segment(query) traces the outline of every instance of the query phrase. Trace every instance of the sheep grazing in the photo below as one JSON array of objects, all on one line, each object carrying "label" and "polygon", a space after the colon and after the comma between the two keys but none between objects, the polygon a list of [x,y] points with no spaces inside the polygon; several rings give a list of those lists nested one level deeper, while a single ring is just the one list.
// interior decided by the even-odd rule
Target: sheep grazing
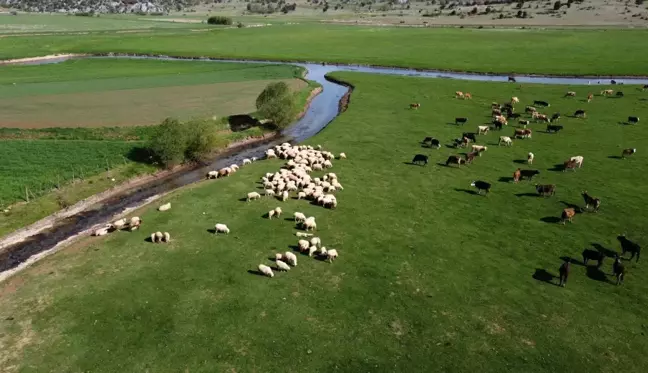
[{"label": "sheep grazing", "polygon": [[419,103],[412,103],[409,105],[410,109],[416,109],[420,108],[421,104]]},{"label": "sheep grazing", "polygon": [[143,221],[138,217],[137,216],[131,218],[129,224],[130,231],[134,231],[134,230],[138,229]]},{"label": "sheep grazing", "polygon": [[165,203],[167,204],[162,204],[164,205],[159,206],[158,211],[166,211],[170,209],[171,207],[171,203]]},{"label": "sheep grazing", "polygon": [[589,93],[587,97],[587,101],[588,103],[592,101],[593,97],[593,94],[591,93]]},{"label": "sheep grazing", "polygon": [[297,258],[295,254],[291,252],[286,252],[284,255],[285,258],[288,263],[289,264],[293,266],[297,266]]},{"label": "sheep grazing", "polygon": [[239,167],[238,165],[234,164],[233,164],[229,166],[229,168],[231,171],[233,173],[237,171],[238,171]]},{"label": "sheep grazing", "polygon": [[164,237],[162,232],[158,231],[159,232],[152,233],[151,236],[151,241],[154,243],[158,243],[162,241],[163,237]]},{"label": "sheep grazing", "polygon": [[275,210],[270,210],[267,214],[268,219],[272,219],[272,216],[273,218],[275,214]]},{"label": "sheep grazing", "polygon": [[340,153],[338,158],[341,159],[347,159],[347,157],[345,153],[343,152],[341,153]]},{"label": "sheep grazing", "polygon": [[278,260],[282,260],[284,256],[280,253],[276,253],[275,256],[275,261]]},{"label": "sheep grazing", "polygon": [[282,213],[282,209],[280,207],[276,207],[274,210],[276,216],[279,217]]},{"label": "sheep grazing", "polygon": [[168,242],[166,243],[170,242],[170,234],[167,232],[165,232],[163,233],[162,242]]},{"label": "sheep grazing", "polygon": [[310,244],[313,246],[321,247],[321,239],[318,237],[313,237],[312,239],[311,237]]},{"label": "sheep grazing", "polygon": [[245,165],[251,164],[253,162],[250,159],[246,158],[244,160],[243,158],[242,164]]},{"label": "sheep grazing", "polygon": [[601,200],[593,197],[588,194],[587,191],[582,191],[582,195],[586,204],[585,209],[589,209],[590,205],[591,206],[593,207],[593,211],[596,212],[599,210],[601,204]]},{"label": "sheep grazing", "polygon": [[289,197],[289,193],[287,191],[283,191],[281,197],[281,199],[284,203]]},{"label": "sheep grazing", "polygon": [[308,196],[307,195],[305,192],[301,191],[299,193],[298,191],[297,198],[298,200],[303,199],[304,199]]},{"label": "sheep grazing", "polygon": [[94,231],[92,235],[95,236],[103,236],[108,234],[109,232],[109,227],[102,227],[104,228],[100,228]]},{"label": "sheep grazing", "polygon": [[272,278],[273,276],[274,278],[274,274],[271,268],[265,265],[261,264],[258,266],[258,270],[264,275]]},{"label": "sheep grazing", "polygon": [[541,185],[537,184],[535,185],[537,193],[541,196],[550,196],[555,195],[556,187],[557,186],[552,184],[548,185]]},{"label": "sheep grazing", "polygon": [[627,148],[629,149],[624,149],[622,152],[622,156],[621,154],[622,159],[624,159],[628,156],[630,156],[636,153],[636,148]]},{"label": "sheep grazing", "polygon": [[112,223],[112,226],[117,230],[123,229],[126,225],[127,224],[127,220],[124,218],[122,218]]},{"label": "sheep grazing", "polygon": [[296,212],[293,214],[295,222],[304,222],[306,219],[306,215],[300,212]]},{"label": "sheep grazing", "polygon": [[527,164],[531,165],[532,163],[533,165],[534,158],[534,154],[531,152],[529,152],[527,158]]},{"label": "sheep grazing", "polygon": [[513,143],[512,139],[510,137],[506,136],[500,136],[498,143],[498,147],[499,146],[503,143],[507,146],[511,146]]},{"label": "sheep grazing", "polygon": [[472,99],[472,97],[471,93],[467,92],[464,95],[464,99]]},{"label": "sheep grazing", "polygon": [[267,149],[265,153],[267,159],[273,158],[277,158],[277,156],[274,150],[272,149]]},{"label": "sheep grazing", "polygon": [[563,172],[567,172],[565,171],[570,170],[575,171],[577,167],[578,169],[578,165],[577,161],[573,160],[568,160],[563,163]]},{"label": "sheep grazing", "polygon": [[308,256],[310,257],[314,256],[312,255],[317,252],[318,248],[315,246],[311,246],[310,248],[309,246],[308,252]]},{"label": "sheep grazing", "polygon": [[276,260],[275,262],[279,271],[288,271],[292,268],[290,266],[281,260]]},{"label": "sheep grazing", "polygon": [[532,113],[537,112],[537,109],[535,107],[531,106],[526,106],[525,109],[525,113]]},{"label": "sheep grazing", "polygon": [[315,230],[317,227],[317,225],[314,217],[309,217],[302,223],[304,230],[308,231],[311,230]]},{"label": "sheep grazing", "polygon": [[514,172],[513,176],[513,180],[515,183],[519,182],[519,181],[521,177],[521,169],[519,168]]},{"label": "sheep grazing", "polygon": [[247,194],[246,202],[247,201],[258,199],[262,197],[261,196],[259,193],[255,192],[251,192]]},{"label": "sheep grazing", "polygon": [[307,250],[310,246],[310,243],[306,240],[299,240],[298,243],[298,247],[299,251],[303,252]]},{"label": "sheep grazing", "polygon": [[460,91],[456,91],[455,94],[455,98],[462,98],[463,100],[464,96],[464,93]]},{"label": "sheep grazing", "polygon": [[518,98],[519,97],[511,97],[511,105],[516,104],[520,102]]},{"label": "sheep grazing", "polygon": [[209,179],[214,179],[218,178],[218,171],[210,171],[206,174],[206,178]]},{"label": "sheep grazing", "polygon": [[338,257],[338,253],[336,249],[331,249],[327,251],[327,256],[330,263],[332,263],[332,261]]},{"label": "sheep grazing", "polygon": [[585,118],[587,117],[586,112],[585,110],[579,109],[575,111],[573,116],[579,118]]},{"label": "sheep grazing", "polygon": [[576,213],[575,209],[573,208],[564,208],[561,215],[561,221],[563,225],[568,221],[572,224],[572,220]]},{"label": "sheep grazing", "polygon": [[230,229],[224,224],[220,224],[220,223],[215,225],[215,233],[223,233],[228,234],[230,233]]},{"label": "sheep grazing", "polygon": [[230,175],[232,171],[229,167],[226,167],[221,169],[218,171],[218,175],[219,179],[221,177],[229,176]]},{"label": "sheep grazing", "polygon": [[274,197],[276,195],[273,189],[265,189],[264,191],[264,195],[267,197]]},{"label": "sheep grazing", "polygon": [[611,95],[615,92],[613,91],[615,90],[609,89],[605,90],[602,90],[600,93],[601,96],[606,96]]},{"label": "sheep grazing", "polygon": [[481,194],[483,190],[484,192],[485,190],[485,194],[489,193],[491,188],[491,184],[483,181],[473,181],[471,184],[472,187],[476,187],[478,190],[478,194]]},{"label": "sheep grazing", "polygon": [[326,247],[320,247],[318,254],[319,256],[323,256],[323,257],[327,256],[327,251]]}]

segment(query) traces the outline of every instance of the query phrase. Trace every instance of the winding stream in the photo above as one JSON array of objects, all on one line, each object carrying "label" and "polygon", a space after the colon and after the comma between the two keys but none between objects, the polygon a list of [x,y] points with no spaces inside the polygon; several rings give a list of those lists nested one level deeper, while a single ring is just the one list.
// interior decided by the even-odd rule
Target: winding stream
[{"label": "winding stream", "polygon": [[[15,269],[31,257],[55,249],[59,244],[76,236],[99,224],[104,224],[116,215],[140,206],[155,196],[172,191],[180,187],[202,180],[207,171],[217,169],[233,163],[241,163],[243,158],[261,157],[266,148],[282,142],[301,142],[313,136],[322,130],[338,115],[339,103],[342,97],[348,92],[349,88],[330,81],[325,78],[328,73],[339,71],[347,71],[378,74],[480,81],[505,82],[509,79],[507,75],[498,75],[455,73],[436,71],[421,71],[410,69],[389,68],[343,65],[329,65],[310,63],[289,63],[304,67],[307,71],[306,79],[316,81],[322,85],[323,91],[313,99],[305,115],[276,138],[260,143],[255,143],[247,147],[234,149],[220,154],[208,164],[154,180],[96,204],[77,214],[59,220],[50,228],[45,229],[21,242],[5,247],[0,246],[0,273]],[[517,82],[526,83],[584,85],[609,84],[609,79],[566,77],[526,76],[516,75]],[[214,60],[204,58],[196,59],[164,57],[124,56],[86,57],[89,58],[146,58],[191,61],[236,62],[274,64],[285,64],[281,62],[253,61]],[[617,83],[634,84],[648,84],[648,78],[617,78]],[[46,60],[25,62],[24,64],[58,63],[74,57],[62,57]]]}]

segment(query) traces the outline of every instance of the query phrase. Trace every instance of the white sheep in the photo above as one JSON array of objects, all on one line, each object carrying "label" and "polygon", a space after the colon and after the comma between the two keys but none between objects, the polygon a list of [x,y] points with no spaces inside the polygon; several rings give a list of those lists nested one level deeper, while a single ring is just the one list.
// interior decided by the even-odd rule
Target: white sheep
[{"label": "white sheep", "polygon": [[231,172],[235,172],[238,171],[239,167],[238,165],[234,164],[230,165],[229,168],[233,171]]},{"label": "white sheep", "polygon": [[93,232],[93,236],[100,236],[107,235],[109,232],[109,227],[105,227],[98,229]]},{"label": "white sheep", "polygon": [[306,231],[311,230],[315,230],[317,227],[317,225],[314,217],[309,217],[303,222],[303,226]]},{"label": "white sheep", "polygon": [[153,242],[161,242],[163,238],[164,237],[162,232],[158,231],[151,235],[152,241]]},{"label": "white sheep", "polygon": [[259,158],[256,157],[252,157],[251,161],[254,162]]},{"label": "white sheep", "polygon": [[330,263],[332,263],[332,261],[338,257],[338,253],[336,249],[331,249],[327,251],[327,256],[329,260]]},{"label": "white sheep", "polygon": [[327,256],[327,251],[326,247],[321,247],[319,250],[319,255],[322,256]]},{"label": "white sheep", "polygon": [[312,239],[311,237],[310,244],[313,246],[321,247],[321,239],[318,237],[313,237]]},{"label": "white sheep", "polygon": [[247,197],[246,201],[254,200],[259,198],[262,196],[259,193],[255,192],[251,192],[247,194]]},{"label": "white sheep", "polygon": [[274,150],[273,149],[269,149],[264,153],[266,154],[266,158],[270,159],[271,158],[277,158],[277,156]]},{"label": "white sheep", "polygon": [[151,233],[150,238],[151,242],[155,243],[157,239],[156,237],[156,233]]},{"label": "white sheep", "polygon": [[251,164],[253,162],[250,159],[246,158],[244,160],[243,158],[242,164],[245,165]]},{"label": "white sheep", "polygon": [[129,222],[130,231],[134,231],[134,230],[138,229],[142,222],[142,221],[139,217],[135,216],[136,217],[132,217]]},{"label": "white sheep", "polygon": [[284,203],[289,197],[289,193],[287,191],[283,191],[282,193],[282,197],[281,199]]},{"label": "white sheep", "polygon": [[215,233],[224,233],[228,234],[230,233],[230,229],[224,224],[219,223],[215,225]]},{"label": "white sheep", "polygon": [[158,211],[166,211],[170,209],[171,207],[171,203],[165,203],[167,204],[162,204],[164,205],[159,206]]},{"label": "white sheep", "polygon": [[271,277],[271,278],[274,277],[274,274],[271,268],[265,265],[261,264],[258,266],[258,270],[263,274],[266,276]]},{"label": "white sheep", "polygon": [[299,191],[297,195],[298,199],[301,199],[306,198],[307,195],[308,194],[303,191]]},{"label": "white sheep", "polygon": [[170,234],[168,232],[165,232],[163,233],[162,242],[170,242]]},{"label": "white sheep", "polygon": [[331,181],[331,186],[335,188],[335,189],[344,190],[343,186],[336,180],[338,179],[333,179],[332,183]]},{"label": "white sheep", "polygon": [[265,196],[270,197],[274,197],[275,195],[275,193],[273,189],[265,189],[264,194],[265,192]]},{"label": "white sheep", "polygon": [[288,271],[291,269],[289,265],[284,262],[280,260],[276,260],[276,263],[277,267],[279,270]]},{"label": "white sheep", "polygon": [[295,254],[291,252],[286,252],[284,255],[288,263],[293,266],[297,266],[297,258]]},{"label": "white sheep", "polygon": [[298,243],[298,247],[301,252],[308,250],[310,243],[306,240],[299,240]]},{"label": "white sheep", "polygon": [[323,166],[326,168],[330,168],[333,167],[332,162],[330,160],[326,160],[323,162]]},{"label": "white sheep", "polygon": [[313,234],[301,232],[297,232],[294,234],[298,237],[309,237],[313,236]]},{"label": "white sheep", "polygon": [[207,179],[216,179],[218,176],[218,171],[209,171],[207,174]]},{"label": "white sheep", "polygon": [[275,260],[281,260],[283,259],[283,255],[280,253],[276,253],[275,256]]},{"label": "white sheep", "polygon": [[127,220],[124,218],[122,218],[112,223],[112,226],[116,229],[118,230],[123,228],[126,226]]},{"label": "white sheep", "polygon": [[346,159],[347,157],[345,153],[343,152],[339,154],[339,159]]},{"label": "white sheep", "polygon": [[272,218],[275,214],[275,210],[271,210],[267,213],[268,219],[272,219]]},{"label": "white sheep", "polygon": [[318,248],[316,246],[312,246],[308,249],[309,253],[308,256],[312,257],[315,252],[317,252]]},{"label": "white sheep", "polygon": [[276,207],[274,210],[276,216],[279,217],[282,213],[282,209],[280,207]]}]

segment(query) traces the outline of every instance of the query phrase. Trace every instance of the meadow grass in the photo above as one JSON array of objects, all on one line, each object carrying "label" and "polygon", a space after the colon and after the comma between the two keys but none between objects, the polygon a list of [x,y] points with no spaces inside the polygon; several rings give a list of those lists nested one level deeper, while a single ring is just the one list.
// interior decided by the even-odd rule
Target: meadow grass
[{"label": "meadow grass", "polygon": [[[609,257],[600,269],[574,264],[566,289],[532,278],[541,269],[556,275],[563,255],[579,260],[582,249],[598,244],[610,251],[619,251],[616,235],[625,231],[631,239],[645,246],[646,197],[644,191],[648,178],[640,145],[648,140],[646,127],[618,124],[629,115],[648,115],[645,93],[632,86],[624,86],[624,99],[596,97],[592,103],[582,102],[588,88],[454,81],[339,73],[333,75],[356,86],[349,109],[309,142],[336,153],[344,151],[350,159],[334,161],[333,169],[345,189],[338,193],[338,209],[327,210],[304,201],[264,199],[247,203],[239,199],[259,188],[259,177],[282,166],[281,160],[258,161],[223,180],[202,182],[178,191],[137,213],[145,223],[140,231],[87,239],[40,262],[0,286],[0,341],[5,355],[0,364],[5,371],[40,372],[190,371],[375,372],[643,372],[648,364],[645,320],[648,307],[645,263],[626,263],[628,274],[624,286],[611,285]],[[462,150],[421,148],[420,140],[432,135],[445,143],[489,121],[491,101],[506,102],[512,95],[521,98],[520,108],[538,98],[552,102],[550,113],[560,111],[565,129],[558,134],[543,133],[544,125],[532,124],[533,139],[517,140],[511,148],[496,147],[498,135],[512,135],[513,125],[477,139],[489,149],[471,165],[459,168],[438,165]],[[300,255],[298,267],[269,279],[249,273],[275,252],[284,252],[297,242],[290,216],[297,210],[316,217],[323,244],[340,252],[340,257],[333,265]],[[557,184],[557,195],[549,198],[535,197],[533,182],[511,183],[508,179],[530,150],[537,156],[533,167],[542,171],[535,182]],[[584,205],[580,193],[583,188],[603,201],[601,212],[576,214],[573,224],[562,225],[555,222],[566,205]],[[572,173],[550,170],[573,155],[584,155],[584,167]],[[157,246],[144,240],[156,230],[171,232],[172,243]],[[469,184],[476,179],[493,183],[489,196],[475,195]],[[417,152],[429,155],[431,163],[425,167],[407,164]],[[218,237],[208,231],[216,223],[227,223],[232,233]],[[262,215],[278,205],[285,211],[281,219],[265,220]],[[635,158],[617,159],[623,147],[640,147]],[[572,119],[565,116],[582,107],[588,110],[588,120]],[[456,90],[472,92],[474,100],[453,99]],[[458,115],[470,118],[465,128],[451,124]],[[161,214],[154,208],[170,200],[173,208]],[[568,89],[579,93],[576,99],[561,98]],[[420,110],[408,110],[409,102],[421,102]]]},{"label": "meadow grass", "polygon": [[4,59],[66,52],[87,53],[102,53],[117,52],[128,53],[302,61],[324,61],[338,63],[350,63],[498,73],[527,73],[569,75],[648,75],[644,60],[636,46],[644,43],[648,30],[638,30],[449,29],[341,26],[331,25],[305,24],[301,25],[275,25],[268,27],[236,29],[223,29],[199,33],[193,33],[181,30],[158,35],[121,34],[40,36],[0,39],[0,58]]}]

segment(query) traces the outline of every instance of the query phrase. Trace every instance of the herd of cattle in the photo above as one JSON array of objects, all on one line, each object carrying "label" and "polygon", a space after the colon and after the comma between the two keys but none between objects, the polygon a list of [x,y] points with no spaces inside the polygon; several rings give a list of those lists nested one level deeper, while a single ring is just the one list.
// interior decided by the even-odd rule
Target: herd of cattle
[{"label": "herd of cattle", "polygon": [[[561,119],[561,114],[557,112],[551,115],[539,113],[537,107],[548,108],[552,105],[547,101],[537,100],[532,104],[525,107],[524,114],[530,115],[530,119],[523,119],[521,114],[516,112],[516,105],[521,101],[516,97],[511,97],[509,101],[503,104],[495,102],[491,104],[491,112],[492,120],[491,125],[479,125],[476,132],[463,132],[460,138],[453,139],[449,147],[460,148],[466,148],[470,145],[472,150],[464,155],[450,155],[445,162],[445,166],[470,164],[488,150],[487,146],[476,144],[478,136],[487,134],[491,130],[501,130],[508,125],[509,120],[517,119],[518,127],[514,129],[512,136],[500,136],[497,145],[511,146],[514,139],[531,139],[533,132],[528,126],[532,123],[546,123],[546,133],[557,133],[565,128],[555,123]],[[581,194],[585,203],[585,208],[568,207],[562,210],[560,220],[561,224],[572,221],[577,212],[586,211],[597,212],[601,205],[601,199],[592,196],[583,190]],[[639,260],[641,246],[627,239],[624,234],[617,237],[621,245],[623,256],[628,252],[632,254],[630,261],[635,257]],[[524,179],[531,181],[533,177],[540,174],[539,170],[517,168],[513,174],[512,180],[516,183]],[[569,170],[573,171],[583,166],[584,156],[576,155],[565,161],[562,166],[563,172]],[[613,266],[613,273],[617,280],[617,284],[622,283],[626,269],[617,254]],[[556,194],[556,184],[543,185],[535,184],[536,191],[539,196],[548,197]],[[583,253],[583,262],[586,266],[588,260],[595,259],[602,265],[604,254],[598,251],[586,249]],[[489,193],[492,187],[491,183],[481,180],[472,181],[471,186],[477,189],[479,195]],[[567,260],[559,269],[560,277],[560,286],[565,286],[569,273],[571,260]],[[421,143],[423,147],[440,149],[442,141],[429,135]],[[410,164],[425,166],[429,163],[429,156],[422,154],[416,154]],[[600,92],[600,96],[611,96],[624,97],[623,93],[607,89]],[[465,92],[457,91],[454,96],[459,99],[472,99],[472,94]],[[622,150],[621,157],[623,159],[636,153],[635,147]],[[573,118],[587,118],[586,110],[580,109],[574,112]],[[454,121],[455,125],[464,126],[468,121],[467,117],[458,117]],[[629,116],[626,124],[637,124],[640,118],[636,116]],[[535,155],[529,151],[526,164],[532,165]],[[577,92],[569,91],[563,97],[575,97]],[[409,108],[418,109],[422,105],[418,103],[412,103]],[[593,99],[593,94],[589,93],[587,97],[587,103]]]}]

